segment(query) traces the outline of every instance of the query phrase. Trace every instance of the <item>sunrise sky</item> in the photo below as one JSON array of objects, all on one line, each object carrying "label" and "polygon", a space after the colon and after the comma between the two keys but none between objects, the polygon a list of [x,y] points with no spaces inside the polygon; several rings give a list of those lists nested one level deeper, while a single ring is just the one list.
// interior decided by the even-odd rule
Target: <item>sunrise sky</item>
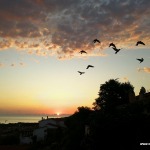
[{"label": "sunrise sky", "polygon": [[[0,0],[0,114],[52,114],[56,113],[71,114],[75,112],[79,106],[85,106],[92,107],[92,104],[98,96],[100,85],[111,79],[119,78],[118,81],[123,82],[130,82],[134,87],[135,94],[138,95],[140,89],[143,85],[150,92],[150,0]],[[109,45],[112,41],[118,48],[122,48],[117,54]],[[136,46],[136,41],[144,41],[145,45]],[[99,39],[102,43],[92,43],[95,38]],[[144,61],[140,64],[137,58],[144,58]],[[87,51],[87,54],[80,54],[81,49]],[[87,65],[93,65],[93,68],[86,69]],[[76,71],[82,71],[86,73],[81,75]]]}]

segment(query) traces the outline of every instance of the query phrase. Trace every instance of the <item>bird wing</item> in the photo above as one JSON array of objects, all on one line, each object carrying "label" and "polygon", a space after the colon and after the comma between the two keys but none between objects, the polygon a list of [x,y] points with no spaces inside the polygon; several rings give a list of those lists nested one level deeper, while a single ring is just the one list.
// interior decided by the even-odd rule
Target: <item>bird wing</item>
[{"label": "bird wing", "polygon": [[109,47],[112,46],[116,48],[115,44],[111,43],[110,42]]},{"label": "bird wing", "polygon": [[141,59],[136,59],[139,61],[141,61]]},{"label": "bird wing", "polygon": [[140,43],[144,45],[145,45],[145,43],[141,41]]},{"label": "bird wing", "polygon": [[85,53],[87,52],[83,50],[82,50],[78,53],[82,53],[80,54]]},{"label": "bird wing", "polygon": [[82,53],[88,53],[86,51],[82,50]]},{"label": "bird wing", "polygon": [[112,46],[116,48],[115,44],[112,43]]},{"label": "bird wing", "polygon": [[110,42],[109,47],[114,45],[112,44],[114,43],[111,43]]},{"label": "bird wing", "polygon": [[94,39],[93,42],[96,43],[94,42],[99,42],[99,43],[101,42],[97,39]]},{"label": "bird wing", "polygon": [[139,44],[145,45],[145,43],[141,41],[138,41],[136,44],[137,47],[138,45]]},{"label": "bird wing", "polygon": [[113,46],[113,50],[117,51],[118,50],[114,47]]},{"label": "bird wing", "polygon": [[95,67],[91,65],[88,65],[86,69],[88,69],[90,67]]},{"label": "bird wing", "polygon": [[100,43],[101,42],[97,39],[96,41]]},{"label": "bird wing", "polygon": [[85,73],[86,72],[77,71],[81,74],[80,75]]},{"label": "bird wing", "polygon": [[95,66],[89,65],[89,67],[93,67]]}]

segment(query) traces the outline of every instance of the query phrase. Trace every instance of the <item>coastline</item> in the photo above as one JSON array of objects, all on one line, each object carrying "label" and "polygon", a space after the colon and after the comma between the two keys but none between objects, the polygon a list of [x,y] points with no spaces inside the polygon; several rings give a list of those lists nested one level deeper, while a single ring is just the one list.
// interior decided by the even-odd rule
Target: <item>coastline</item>
[{"label": "coastline", "polygon": [[0,124],[19,123],[38,123],[42,118],[42,116],[45,120],[47,117],[48,116],[48,118],[62,118],[70,116],[72,114],[63,114],[58,116],[57,114],[50,114],[52,115],[0,115]]}]

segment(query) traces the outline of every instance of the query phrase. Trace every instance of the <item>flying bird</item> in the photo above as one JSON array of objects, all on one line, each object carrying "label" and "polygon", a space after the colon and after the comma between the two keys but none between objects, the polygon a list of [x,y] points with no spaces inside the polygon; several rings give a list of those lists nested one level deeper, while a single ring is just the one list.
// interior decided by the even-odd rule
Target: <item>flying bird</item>
[{"label": "flying bird", "polygon": [[93,42],[96,43],[96,42],[100,43],[101,42],[97,39],[94,39]]},{"label": "flying bird", "polygon": [[115,54],[116,54],[122,49],[118,49],[114,47],[112,48],[115,50]]},{"label": "flying bird", "polygon": [[110,43],[109,48],[111,46],[115,48],[116,48],[116,45],[114,43]]},{"label": "flying bird", "polygon": [[86,51],[82,50],[78,53],[82,53],[80,54],[84,53],[88,53]]},{"label": "flying bird", "polygon": [[136,60],[140,61],[141,64],[144,60],[143,58],[139,59]]},{"label": "flying bird", "polygon": [[144,45],[146,44],[141,41],[138,41],[136,44],[137,47],[139,43],[140,44]]},{"label": "flying bird", "polygon": [[91,65],[88,65],[86,69],[88,69],[90,67],[95,67]]},{"label": "flying bird", "polygon": [[84,74],[85,72],[78,71],[79,74],[80,72],[80,75]]}]

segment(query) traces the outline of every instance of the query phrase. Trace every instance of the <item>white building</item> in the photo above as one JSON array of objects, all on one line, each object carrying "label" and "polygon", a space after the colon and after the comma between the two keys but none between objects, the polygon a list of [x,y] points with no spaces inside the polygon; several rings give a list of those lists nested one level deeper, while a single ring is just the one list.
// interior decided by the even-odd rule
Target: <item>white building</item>
[{"label": "white building", "polygon": [[35,129],[33,132],[33,136],[37,137],[36,138],[36,141],[43,141],[47,135],[47,127],[42,127]]},{"label": "white building", "polygon": [[36,140],[39,141],[41,141],[45,139],[47,135],[47,129],[55,129],[60,128],[58,127],[64,128],[66,127],[63,120],[61,119],[63,118],[50,118],[46,117],[48,118],[46,119],[41,118],[43,119],[39,121],[39,128],[35,129],[33,132],[33,136],[36,136]]}]

